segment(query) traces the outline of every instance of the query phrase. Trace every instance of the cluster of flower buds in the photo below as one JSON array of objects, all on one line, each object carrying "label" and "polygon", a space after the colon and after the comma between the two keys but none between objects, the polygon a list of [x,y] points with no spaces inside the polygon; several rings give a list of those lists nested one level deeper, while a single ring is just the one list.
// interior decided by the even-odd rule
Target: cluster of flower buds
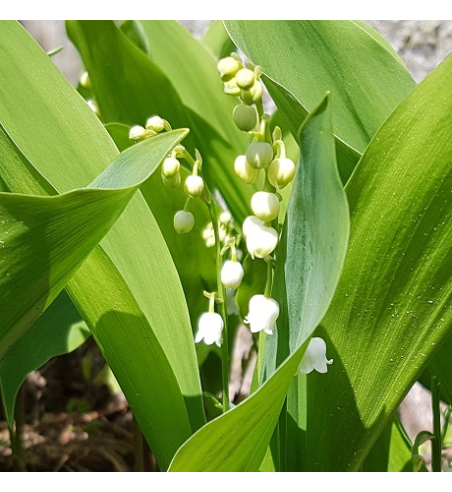
[{"label": "cluster of flower buds", "polygon": [[[218,232],[220,243],[224,244],[228,242],[232,236],[234,231],[234,226],[232,217],[229,211],[224,211],[219,215],[218,220]],[[206,247],[210,248],[216,246],[214,230],[212,222],[209,222],[202,232],[202,236],[205,241]]]},{"label": "cluster of flower buds", "polygon": [[161,118],[160,116],[155,115],[147,119],[145,127],[138,125],[131,127],[129,133],[129,138],[135,141],[138,141],[155,136],[164,130],[171,131],[171,127],[168,121]]}]

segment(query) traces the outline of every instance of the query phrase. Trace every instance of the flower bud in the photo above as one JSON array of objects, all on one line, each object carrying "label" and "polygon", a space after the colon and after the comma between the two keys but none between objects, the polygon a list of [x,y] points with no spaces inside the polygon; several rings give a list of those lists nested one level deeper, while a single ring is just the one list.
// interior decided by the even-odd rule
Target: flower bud
[{"label": "flower bud", "polygon": [[195,223],[195,219],[192,213],[182,210],[176,213],[174,217],[174,228],[178,234],[182,234],[189,233],[193,228]]},{"label": "flower bud", "polygon": [[247,184],[251,184],[255,183],[258,178],[259,174],[259,170],[254,168],[249,165],[246,159],[246,155],[241,155],[236,158],[234,165],[234,169],[236,174]]},{"label": "flower bud", "polygon": [[243,104],[238,104],[234,109],[233,114],[233,118],[235,123],[240,130],[248,132],[253,130],[257,124],[257,114],[256,110],[254,106],[250,106]]},{"label": "flower bud", "polygon": [[186,178],[185,182],[184,187],[186,194],[192,198],[198,197],[203,193],[204,189],[204,183],[203,179],[199,176],[195,175],[191,175]]},{"label": "flower bud", "polygon": [[259,191],[254,194],[251,199],[251,207],[254,215],[260,219],[265,222],[270,221],[278,217],[280,207],[280,203],[278,198],[276,194],[263,191]]},{"label": "flower bud", "polygon": [[237,72],[235,77],[238,87],[245,90],[249,90],[254,84],[256,80],[256,79],[255,75],[253,71],[246,68],[242,68]]},{"label": "flower bud", "polygon": [[156,115],[149,118],[148,119],[146,123],[146,128],[154,131],[158,133],[162,131],[165,128],[163,119]]},{"label": "flower bud", "polygon": [[168,157],[163,161],[161,173],[168,179],[173,177],[179,173],[180,169],[180,163],[178,159],[172,157]]},{"label": "flower bud", "polygon": [[231,57],[226,57],[219,60],[217,65],[217,69],[222,80],[226,82],[232,79],[237,73],[241,69],[241,64],[235,58]]},{"label": "flower bud", "polygon": [[230,212],[228,211],[223,211],[220,215],[218,220],[219,220],[220,223],[225,225],[229,224],[232,220],[232,216]]},{"label": "flower bud", "polygon": [[146,129],[139,125],[136,125],[131,128],[129,132],[129,138],[133,140],[138,140],[144,137],[146,133]]},{"label": "flower bud", "polygon": [[296,168],[294,163],[291,159],[285,158],[279,158],[271,161],[268,171],[268,179],[272,186],[276,188],[282,189],[294,179]]},{"label": "flower bud", "polygon": [[224,286],[229,289],[237,289],[240,285],[242,281],[244,275],[244,271],[243,267],[240,262],[228,260],[223,264],[221,271],[221,281]]},{"label": "flower bud", "polygon": [[261,294],[252,296],[249,302],[249,312],[244,321],[245,323],[250,325],[250,329],[252,333],[263,331],[271,336],[275,327],[276,321],[279,315],[279,305],[274,299],[268,298]]},{"label": "flower bud", "polygon": [[256,169],[260,169],[268,167],[273,158],[273,148],[269,143],[265,142],[251,142],[248,147],[246,153],[246,159],[250,166]]},{"label": "flower bud", "polygon": [[91,89],[91,83],[88,72],[86,71],[85,72],[84,71],[80,77],[79,82],[79,83],[83,88],[87,89]]},{"label": "flower bud", "polygon": [[326,357],[326,343],[322,338],[318,337],[313,337],[310,341],[305,353],[300,363],[298,370],[304,374],[308,374],[314,370],[320,373],[327,373],[327,366],[333,363],[333,359],[328,360]]},{"label": "flower bud", "polygon": [[229,95],[238,97],[241,94],[241,90],[237,85],[235,78],[234,78],[229,81],[224,83],[224,92]]},{"label": "flower bud", "polygon": [[249,105],[256,103],[262,98],[263,91],[263,87],[261,82],[260,81],[256,81],[254,85],[248,90],[242,90],[240,96],[244,103],[248,104]]},{"label": "flower bud", "polygon": [[263,258],[271,254],[275,249],[278,243],[278,235],[276,230],[270,227],[263,225],[262,221],[256,217],[252,216],[246,219],[243,225],[243,232],[246,239],[246,243],[248,251],[253,259],[256,257],[259,258]]},{"label": "flower bud", "polygon": [[198,323],[198,331],[195,338],[195,342],[197,343],[203,340],[207,345],[211,345],[214,343],[220,347],[221,345],[221,337],[222,331],[224,327],[224,323],[222,317],[218,313],[210,312],[204,312],[200,317]]},{"label": "flower bud", "polygon": [[168,178],[163,174],[161,174],[162,181],[165,187],[170,188],[175,188],[179,186],[181,182],[181,175],[178,173],[173,176],[174,177]]}]

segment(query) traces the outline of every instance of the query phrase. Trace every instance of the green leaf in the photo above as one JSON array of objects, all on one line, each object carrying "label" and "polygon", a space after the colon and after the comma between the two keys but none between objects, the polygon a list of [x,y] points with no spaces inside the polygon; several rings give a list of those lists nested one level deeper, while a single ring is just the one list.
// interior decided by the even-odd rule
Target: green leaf
[{"label": "green leaf", "polygon": [[[86,188],[51,197],[0,193],[0,235],[2,239],[0,243],[3,253],[0,259],[0,290],[5,307],[0,332],[0,358],[4,355],[55,298],[88,255],[114,224],[140,185],[178,142],[183,138],[186,132],[178,131],[154,138],[124,153]],[[20,183],[14,184],[11,178],[8,183],[10,188],[20,187]]]},{"label": "green leaf", "polygon": [[305,455],[304,470],[357,470],[395,410],[441,342],[446,340],[451,325],[450,234],[452,220],[450,194],[452,179],[450,164],[452,145],[448,129],[452,113],[452,58],[449,57],[402,103],[381,128],[371,143],[347,186],[347,192],[352,217],[350,243],[342,276],[333,301],[322,324],[334,362],[327,378],[315,375],[308,378],[306,447],[310,451]]},{"label": "green leaf", "polygon": [[391,420],[381,434],[367,457],[362,469],[365,472],[413,472],[413,464],[411,460],[412,453],[411,452],[412,445],[402,426],[400,419],[397,417]]},{"label": "green leaf", "polygon": [[[133,198],[122,216],[68,284],[68,293],[89,327],[126,395],[161,468],[166,469],[175,451],[204,420],[200,383],[188,311],[176,269],[154,218],[140,193]],[[0,121],[22,154],[22,158],[13,160],[19,176],[27,173],[48,184],[37,188],[50,188],[56,194],[84,186],[102,172],[118,155],[116,147],[98,119],[62,76],[45,54],[19,24],[7,21],[1,23],[0,64],[2,71],[0,82]],[[19,177],[10,190],[21,191],[23,180]]]},{"label": "green leaf", "polygon": [[[223,93],[221,80],[216,72],[216,62],[211,53],[178,23],[167,21],[140,21],[148,37],[152,60],[130,42],[111,21],[67,21],[68,34],[78,49],[91,78],[92,84],[104,121],[122,123],[127,125],[144,124],[149,115],[158,114],[169,121],[174,128],[187,127],[191,129],[191,136],[184,144],[191,150],[198,148],[204,159],[203,172],[211,190],[218,188],[234,216],[241,222],[249,213],[249,202],[253,189],[244,186],[233,170],[233,163],[236,156],[244,152],[246,147],[246,136],[235,127],[232,120],[232,109],[235,101]],[[98,63],[99,59],[105,60],[103,64]]]},{"label": "green leaf", "polygon": [[50,359],[56,356],[70,353],[79,347],[90,335],[89,329],[83,321],[65,292],[63,291],[22,337],[10,349],[0,362],[0,386],[7,420],[11,427],[14,417],[15,402],[19,389],[29,373],[40,368]]},{"label": "green leaf", "polygon": [[[282,240],[277,252],[280,266],[276,273],[274,297],[280,304],[280,316],[277,323],[277,334],[267,337],[265,350],[269,357],[265,367],[268,375],[277,367],[267,347],[277,339],[290,338],[291,347],[278,362],[278,369],[263,385],[244,402],[200,430],[178,450],[169,471],[257,471],[266,453],[272,433],[291,383],[312,333],[324,314],[333,295],[345,254],[348,235],[348,210],[344,191],[337,172],[328,97],[309,117],[301,133],[302,158],[297,170]],[[319,216],[329,218],[328,227],[319,220]]]},{"label": "green leaf", "polygon": [[[351,21],[225,21],[225,26],[236,45],[255,63],[261,65],[266,76],[266,83],[274,81],[289,91],[303,106],[306,112],[311,112],[326,91],[331,91],[335,98],[333,113],[333,129],[338,139],[361,154],[382,123],[416,85],[400,59],[371,27]],[[280,110],[282,94],[271,82],[268,87]],[[342,157],[338,154],[338,161],[342,163]]]},{"label": "green leaf", "polygon": [[216,19],[209,27],[202,38],[202,42],[214,55],[217,60],[230,55],[232,52],[236,51],[236,47],[230,38],[226,30],[222,21]]}]

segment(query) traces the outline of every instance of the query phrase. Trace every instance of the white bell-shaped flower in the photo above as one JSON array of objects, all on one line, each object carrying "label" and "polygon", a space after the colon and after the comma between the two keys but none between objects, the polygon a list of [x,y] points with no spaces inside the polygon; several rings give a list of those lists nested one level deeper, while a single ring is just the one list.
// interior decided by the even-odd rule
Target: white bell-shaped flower
[{"label": "white bell-shaped flower", "polygon": [[245,184],[251,184],[255,183],[259,176],[259,170],[252,167],[247,161],[245,155],[239,155],[236,159],[234,165],[234,170],[237,175],[242,179]]},{"label": "white bell-shaped flower", "polygon": [[149,118],[148,119],[146,123],[146,128],[154,131],[158,133],[162,131],[163,131],[164,127],[165,127],[165,123],[163,119],[157,115],[156,115]]},{"label": "white bell-shaped flower", "polygon": [[177,159],[172,157],[168,157],[163,161],[161,173],[168,179],[173,177],[180,172],[180,161]]},{"label": "white bell-shaped flower", "polygon": [[182,234],[189,233],[193,228],[195,224],[195,220],[194,216],[191,212],[180,210],[175,214],[174,219],[174,227],[177,233]]},{"label": "white bell-shaped flower", "polygon": [[260,294],[252,296],[249,302],[249,312],[244,321],[245,323],[250,325],[251,332],[256,332],[263,331],[269,335],[273,334],[273,329],[274,331],[276,321],[279,315],[279,304],[273,299]]},{"label": "white bell-shaped flower", "polygon": [[251,199],[251,207],[254,214],[260,219],[264,221],[269,221],[273,220],[278,217],[279,212],[280,208],[280,204],[277,194],[263,191],[259,191],[254,193]]},{"label": "white bell-shaped flower", "polygon": [[184,189],[187,195],[193,198],[200,196],[204,190],[204,182],[201,176],[195,175],[190,175],[185,179]]},{"label": "white bell-shaped flower", "polygon": [[328,360],[326,357],[326,343],[322,338],[318,337],[313,337],[310,341],[307,349],[303,357],[299,366],[299,372],[304,374],[308,374],[314,370],[320,373],[327,373],[327,366],[333,363],[333,359]]},{"label": "white bell-shaped flower", "polygon": [[253,215],[244,220],[242,229],[245,237],[248,251],[253,259],[256,257],[259,258],[263,258],[271,254],[275,249],[278,243],[278,233],[274,228],[265,226],[261,220]]},{"label": "white bell-shaped flower", "polygon": [[241,263],[237,261],[228,260],[224,262],[221,271],[221,281],[224,286],[228,289],[234,290],[238,288],[242,281],[244,275],[244,271],[243,267]]},{"label": "white bell-shaped flower", "polygon": [[212,345],[214,342],[219,348],[221,345],[221,337],[224,324],[222,317],[218,313],[210,312],[204,312],[200,317],[198,323],[198,330],[195,339],[196,344],[202,340],[208,345]]},{"label": "white bell-shaped flower", "polygon": [[133,140],[138,140],[142,138],[146,135],[146,131],[145,128],[139,125],[136,125],[131,128],[130,129],[129,134],[129,138]]},{"label": "white bell-shaped flower", "polygon": [[295,164],[291,159],[285,158],[279,158],[272,161],[269,166],[268,171],[268,179],[272,186],[276,188],[282,189],[294,179],[296,169]]}]

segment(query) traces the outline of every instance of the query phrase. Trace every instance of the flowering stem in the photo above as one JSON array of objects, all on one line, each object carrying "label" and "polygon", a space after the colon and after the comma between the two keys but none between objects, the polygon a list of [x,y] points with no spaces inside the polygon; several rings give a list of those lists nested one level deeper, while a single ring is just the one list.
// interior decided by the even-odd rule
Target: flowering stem
[{"label": "flowering stem", "polygon": [[435,375],[432,379],[431,389],[432,393],[433,426],[433,431],[434,437],[431,441],[432,467],[432,472],[441,472],[442,437],[441,426],[441,416],[439,390],[439,383]]},{"label": "flowering stem", "polygon": [[222,350],[222,371],[223,405],[223,412],[229,411],[229,361],[228,338],[228,331],[226,307],[226,294],[225,289],[221,281],[221,270],[222,266],[221,245],[219,236],[218,225],[214,204],[211,199],[208,201],[208,207],[214,233],[216,249],[217,293],[224,301],[218,305],[218,310],[223,319],[224,325],[221,348]]}]

